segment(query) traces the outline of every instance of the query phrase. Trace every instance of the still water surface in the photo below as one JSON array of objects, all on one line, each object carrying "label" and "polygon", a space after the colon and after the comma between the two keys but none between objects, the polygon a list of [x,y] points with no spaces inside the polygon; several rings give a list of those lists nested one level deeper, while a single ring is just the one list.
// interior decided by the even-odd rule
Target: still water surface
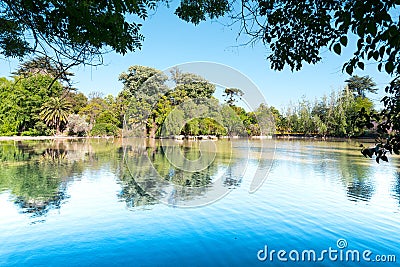
[{"label": "still water surface", "polygon": [[[357,142],[267,141],[267,146],[259,141],[220,141],[213,143],[190,142],[170,143],[134,139],[130,140],[96,140],[0,142],[0,266],[232,266],[251,266],[256,265],[293,266],[373,266],[378,263],[331,261],[327,257],[321,262],[281,262],[275,258],[261,263],[256,254],[267,246],[269,251],[314,250],[318,253],[330,247],[337,250],[337,239],[346,239],[348,249],[363,251],[371,249],[373,260],[375,255],[397,255],[397,265],[400,260],[400,158],[391,157],[390,162],[378,165],[375,161],[362,157]],[[261,186],[253,193],[249,192],[255,180]],[[256,176],[256,172],[265,174],[266,178],[263,184]],[[396,263],[380,263],[379,266],[396,266]]]}]

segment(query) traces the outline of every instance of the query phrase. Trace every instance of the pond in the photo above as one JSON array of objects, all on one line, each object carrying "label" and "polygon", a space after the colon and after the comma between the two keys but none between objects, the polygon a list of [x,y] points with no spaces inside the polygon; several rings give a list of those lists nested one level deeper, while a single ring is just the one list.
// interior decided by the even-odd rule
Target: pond
[{"label": "pond", "polygon": [[358,142],[335,142],[292,140],[175,141],[138,139],[85,139],[81,140],[14,141],[0,142],[0,266],[108,266],[112,265],[145,266],[289,266],[356,266],[385,261],[381,266],[395,266],[400,257],[400,158],[393,156],[379,165],[373,160],[362,157]]}]

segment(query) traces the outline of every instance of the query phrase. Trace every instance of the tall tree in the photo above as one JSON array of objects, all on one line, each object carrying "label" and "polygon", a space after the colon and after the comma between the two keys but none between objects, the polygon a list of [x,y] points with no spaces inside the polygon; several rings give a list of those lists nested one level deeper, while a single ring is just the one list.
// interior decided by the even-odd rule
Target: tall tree
[{"label": "tall tree", "polygon": [[273,135],[275,132],[276,126],[275,117],[274,119],[273,109],[270,108],[263,104],[260,104],[260,105],[255,112],[257,120],[257,122],[260,128],[260,135]]},{"label": "tall tree", "polygon": [[211,84],[207,80],[200,76],[192,73],[186,73],[176,68],[171,70],[172,81],[176,84],[172,94],[170,94],[174,96],[174,104],[178,104],[186,98],[194,99],[199,98],[210,98],[215,91],[215,85]]},{"label": "tall tree", "polygon": [[149,128],[150,128],[151,136],[154,136],[157,129],[155,118],[152,113],[157,102],[169,89],[165,84],[168,78],[166,75],[159,70],[148,67],[135,65],[130,67],[127,72],[120,73],[119,80],[123,82],[124,86],[122,95],[126,96],[128,105],[126,114],[127,114],[126,122],[130,125],[132,129],[140,130],[142,135],[146,136]]},{"label": "tall tree", "polygon": [[67,92],[65,96],[68,101],[69,102],[71,103],[73,112],[76,114],[78,114],[80,110],[84,108],[88,103],[88,99],[83,93],[79,92]]},{"label": "tall tree", "polygon": [[371,77],[367,76],[359,77],[361,76],[354,75],[345,81],[346,82],[349,89],[354,95],[355,96],[363,97],[364,98],[366,97],[366,93],[372,93],[376,94],[378,90],[376,86],[376,84]]}]

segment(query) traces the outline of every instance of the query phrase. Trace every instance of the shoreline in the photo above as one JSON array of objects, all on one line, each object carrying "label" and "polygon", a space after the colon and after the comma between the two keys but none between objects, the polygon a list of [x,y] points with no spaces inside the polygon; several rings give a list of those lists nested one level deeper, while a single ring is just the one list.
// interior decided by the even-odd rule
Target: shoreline
[{"label": "shoreline", "polygon": [[83,139],[87,139],[91,137],[84,137],[64,136],[0,136],[0,141],[16,141],[35,140],[66,140]]},{"label": "shoreline", "polygon": [[[340,141],[353,140],[372,141],[375,139],[368,137],[357,137],[353,138],[343,137],[325,137],[325,138],[313,136],[307,136],[285,135],[277,135],[273,137],[271,136],[260,136],[248,137],[248,139],[257,140],[273,139],[280,140],[288,140],[292,139],[297,140],[306,140],[327,141]],[[122,137],[101,136],[103,137],[97,136],[88,137],[66,136],[0,136],[0,141],[24,141],[35,140],[39,141],[44,140],[63,140],[98,139],[113,139],[115,138],[118,139]],[[222,138],[218,138],[217,140],[229,139],[229,137],[224,137]],[[187,139],[190,140],[201,140],[203,139],[192,138]],[[236,136],[231,139],[242,139]],[[171,140],[175,140],[180,141],[180,139],[171,138]],[[148,139],[148,137],[145,138]]]}]

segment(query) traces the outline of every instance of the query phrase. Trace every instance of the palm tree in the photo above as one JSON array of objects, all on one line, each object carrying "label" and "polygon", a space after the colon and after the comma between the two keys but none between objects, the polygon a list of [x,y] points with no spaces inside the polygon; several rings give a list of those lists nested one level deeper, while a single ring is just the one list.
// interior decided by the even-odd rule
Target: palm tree
[{"label": "palm tree", "polygon": [[57,135],[58,134],[60,133],[60,128],[62,123],[67,123],[67,119],[70,112],[72,108],[72,105],[64,98],[55,97],[51,97],[48,101],[43,104],[40,114],[41,118],[47,125],[55,127]]}]

